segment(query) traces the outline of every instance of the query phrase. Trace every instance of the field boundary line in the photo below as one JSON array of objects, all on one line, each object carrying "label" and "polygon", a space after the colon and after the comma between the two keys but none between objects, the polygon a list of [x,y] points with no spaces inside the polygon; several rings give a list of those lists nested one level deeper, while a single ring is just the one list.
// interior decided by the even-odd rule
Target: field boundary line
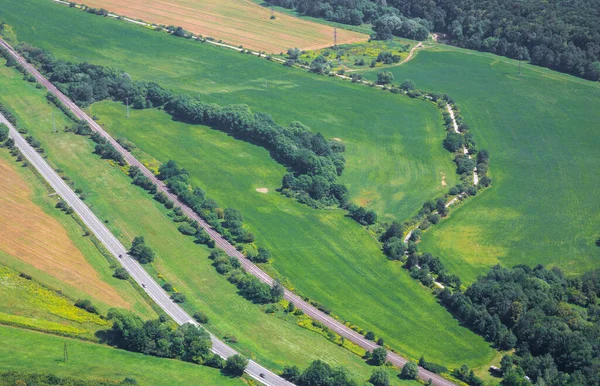
[{"label": "field boundary line", "polygon": [[[36,69],[17,53],[10,45],[0,38],[0,44],[31,74],[50,92],[56,96],[70,111],[89,125],[91,129],[98,133],[108,141],[124,158],[129,165],[138,167],[142,173],[156,185],[158,190],[166,194],[169,199],[176,203],[189,218],[198,222],[215,242],[217,246],[225,251],[229,256],[237,258],[240,262],[244,270],[253,275],[271,287],[275,281],[269,275],[249,260],[231,244],[226,240],[188,206],[179,200],[177,196],[170,192],[164,182],[160,180],[144,165],[126,150],[97,123],[67,97],[50,82]],[[292,302],[306,314],[315,320],[319,321],[338,334],[369,351],[381,346],[367,339],[362,335],[316,308],[291,291],[285,289],[284,298]],[[431,379],[433,384],[437,386],[454,386],[455,384],[439,375],[420,367],[418,375],[422,380],[427,381]],[[403,367],[409,360],[391,351],[387,351],[387,360],[397,367]],[[186,322],[193,321],[181,308],[175,307],[188,318]],[[139,266],[149,280],[157,286],[156,282]],[[161,295],[166,296],[162,288],[157,287]],[[121,246],[123,254],[128,252]],[[110,236],[118,243],[112,234]],[[261,382],[265,380],[256,378]],[[124,258],[119,260],[124,263]],[[227,346],[228,350],[233,350]]]}]

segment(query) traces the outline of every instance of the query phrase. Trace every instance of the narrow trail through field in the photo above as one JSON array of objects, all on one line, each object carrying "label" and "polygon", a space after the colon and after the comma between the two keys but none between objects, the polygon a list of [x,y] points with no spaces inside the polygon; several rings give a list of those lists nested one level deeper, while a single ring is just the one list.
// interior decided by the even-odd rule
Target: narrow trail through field
[{"label": "narrow trail through field", "polygon": [[[455,133],[460,134],[459,128],[455,118],[455,115],[453,110],[450,105],[451,104],[447,104],[446,106],[452,121],[452,123]],[[477,170],[476,166],[473,170],[473,185],[477,185],[479,181],[478,174],[477,175]],[[463,153],[468,156],[469,159],[472,159],[472,157],[468,152],[467,146],[463,146]]]}]

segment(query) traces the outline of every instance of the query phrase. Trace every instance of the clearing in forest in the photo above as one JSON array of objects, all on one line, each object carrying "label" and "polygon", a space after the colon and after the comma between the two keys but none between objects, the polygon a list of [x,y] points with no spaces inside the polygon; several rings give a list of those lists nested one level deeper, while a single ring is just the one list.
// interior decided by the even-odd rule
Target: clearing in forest
[{"label": "clearing in forest", "polygon": [[[329,26],[297,18],[270,10],[246,0],[205,0],[201,1],[187,0],[127,0],[86,0],[85,4],[92,7],[104,8],[117,14],[158,24],[179,26],[195,34],[212,37],[233,45],[273,53],[285,52],[289,48],[297,47],[304,50],[315,49],[333,45],[334,28]],[[368,40],[368,35],[341,29],[337,29],[337,44],[345,44]]]}]

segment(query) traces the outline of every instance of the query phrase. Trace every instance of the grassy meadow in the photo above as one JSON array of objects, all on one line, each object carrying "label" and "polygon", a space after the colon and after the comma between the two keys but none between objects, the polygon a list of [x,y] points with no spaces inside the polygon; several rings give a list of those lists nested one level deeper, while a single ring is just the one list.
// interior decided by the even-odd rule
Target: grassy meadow
[{"label": "grassy meadow", "polygon": [[[60,376],[80,378],[80,379],[121,381],[127,377],[133,378],[142,386],[186,386],[194,384],[211,385],[244,385],[243,380],[222,376],[218,370],[181,361],[161,358],[120,350],[107,346],[20,329],[0,326],[0,371],[13,370],[25,372],[48,373]],[[64,363],[64,346],[66,342],[68,353],[68,361]]]},{"label": "grassy meadow", "polygon": [[441,256],[447,267],[470,282],[496,263],[508,266],[519,264],[558,266],[569,274],[578,274],[599,265],[600,249],[593,244],[599,235],[600,204],[595,193],[600,192],[600,151],[600,84],[583,80],[529,65],[522,65],[522,75],[518,75],[518,62],[497,56],[456,49],[438,45],[432,50],[421,51],[413,61],[391,69],[398,83],[407,78],[414,80],[418,87],[427,90],[446,92],[456,100],[480,147],[490,149],[493,187],[453,212],[450,219],[433,228],[424,235],[422,249]]},{"label": "grassy meadow", "polygon": [[[425,199],[432,198],[446,189],[442,184],[443,174],[450,186],[455,180],[453,163],[441,144],[443,133],[439,112],[430,104],[291,69],[249,56],[170,36],[41,1],[30,0],[19,4],[10,4],[6,14],[1,15],[13,29],[19,40],[50,49],[59,57],[77,61],[85,60],[123,69],[136,79],[153,80],[178,91],[201,93],[205,100],[221,103],[247,103],[254,109],[271,113],[281,124],[298,119],[329,137],[335,137],[347,143],[347,167],[342,180],[349,188],[354,200],[374,208],[387,217],[405,218],[417,211]],[[256,192],[257,187],[277,187],[284,170],[270,159],[266,151],[198,126],[192,127],[174,123],[165,115],[154,111],[134,112],[127,122],[102,113],[108,104],[98,104],[91,108],[113,134],[131,139],[145,151],[161,161],[173,158],[190,171],[193,179],[224,205],[240,208],[259,241],[273,252],[275,269],[291,281],[295,288],[325,304],[341,317],[368,330],[374,331],[402,353],[417,358],[423,353],[431,360],[454,366],[467,362],[475,366],[485,364],[494,354],[481,339],[462,327],[419,285],[398,265],[388,262],[371,236],[339,211],[315,211],[273,192],[263,195]],[[66,46],[63,37],[69,32],[61,27],[61,19],[70,31],[78,31]],[[95,176],[86,186],[96,183],[109,184]],[[184,274],[185,267],[177,266],[173,273]],[[146,229],[153,233],[156,226],[150,223]],[[133,238],[135,232],[121,234]],[[93,203],[100,212],[100,203]]]},{"label": "grassy meadow", "polygon": [[[112,166],[92,153],[94,144],[87,138],[60,131],[55,134],[45,126],[35,124],[41,110],[54,110],[55,116],[63,118],[59,110],[50,107],[44,97],[45,93],[22,80],[22,76],[13,69],[0,66],[0,81],[13,91],[9,94],[0,93],[0,101],[14,110],[18,118],[43,145],[52,164],[63,169],[88,196],[86,200],[99,218],[107,221],[107,225],[126,246],[137,235],[143,235],[159,257],[150,270],[154,274],[159,274],[186,295],[188,299],[184,306],[188,312],[203,311],[211,318],[207,328],[218,336],[233,335],[239,342],[233,345],[237,350],[275,370],[281,370],[285,364],[295,364],[304,369],[313,359],[321,359],[333,365],[345,365],[357,379],[367,379],[372,370],[360,357],[315,333],[299,326],[295,320],[289,320],[281,313],[270,315],[265,313],[262,307],[252,304],[237,294],[237,290],[213,269],[208,258],[209,250],[193,243],[193,238],[184,236],[177,230],[177,226],[167,216],[167,210],[141,189],[132,185],[130,180],[120,168]],[[254,151],[263,160],[269,160],[267,152],[238,141],[230,141],[236,150]],[[486,345],[478,338],[468,332],[467,337],[484,349]],[[454,322],[435,304],[434,309],[439,309],[440,315]],[[28,100],[28,105],[18,104],[17,100]],[[393,378],[394,384],[405,384],[398,379]],[[467,330],[455,326],[456,331],[463,332]],[[222,133],[206,129],[212,135]],[[432,299],[425,291],[421,291],[427,299]],[[229,141],[223,134],[222,141]],[[269,165],[278,165],[269,161]]]}]

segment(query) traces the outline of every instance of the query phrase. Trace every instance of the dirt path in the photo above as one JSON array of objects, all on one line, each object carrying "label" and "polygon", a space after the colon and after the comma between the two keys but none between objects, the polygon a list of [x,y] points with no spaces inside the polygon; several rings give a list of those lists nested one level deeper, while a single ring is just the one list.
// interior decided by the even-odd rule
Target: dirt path
[{"label": "dirt path", "polygon": [[[451,107],[450,104],[447,104],[447,109],[450,115],[455,133],[460,134],[460,133],[455,117],[454,112]],[[477,185],[479,181],[478,174],[477,175],[477,170],[476,166],[473,170],[473,185]],[[469,160],[473,157],[469,154],[468,155],[468,150],[465,145],[463,148],[463,153],[468,156]]]}]

